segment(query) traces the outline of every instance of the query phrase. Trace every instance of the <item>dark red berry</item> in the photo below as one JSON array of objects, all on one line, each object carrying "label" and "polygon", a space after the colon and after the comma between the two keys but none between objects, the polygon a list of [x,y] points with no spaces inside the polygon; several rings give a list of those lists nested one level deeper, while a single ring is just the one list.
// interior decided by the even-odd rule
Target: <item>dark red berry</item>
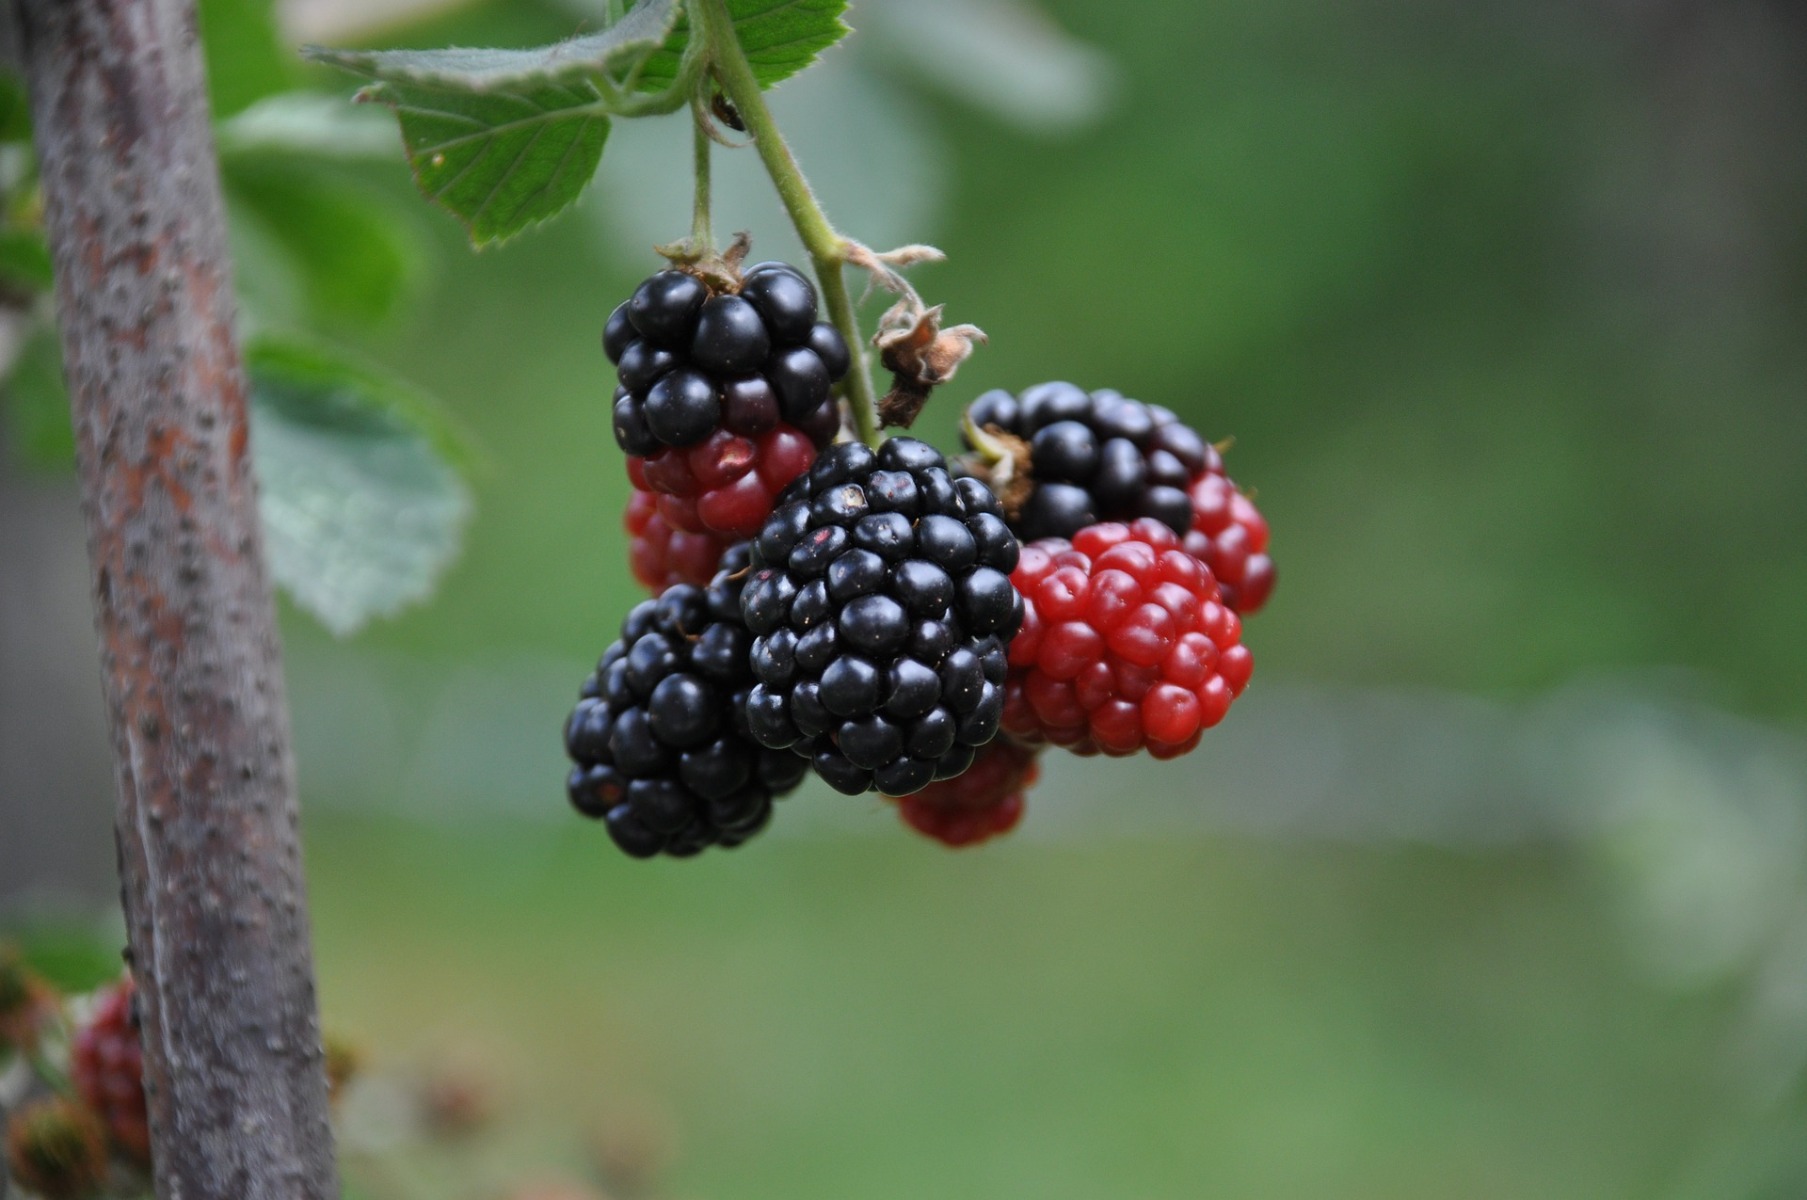
[{"label": "dark red berry", "polygon": [[1019,823],[1024,811],[1025,795],[1038,776],[1037,749],[1001,735],[980,749],[970,769],[957,777],[928,784],[923,790],[897,800],[900,816],[909,827],[950,847],[969,846],[1010,831]]},{"label": "dark red berry", "polygon": [[1011,580],[1026,602],[1022,629],[1012,643],[1003,726],[1008,733],[1031,742],[1047,741],[1084,753],[1129,754],[1145,748],[1158,759],[1190,751],[1202,731],[1220,721],[1248,681],[1253,661],[1240,640],[1240,619],[1223,602],[1208,568],[1182,549],[1172,530],[1146,517],[1128,525],[1109,523],[1085,528],[1070,542],[1051,538],[1026,546]]},{"label": "dark red berry", "polygon": [[101,993],[91,1017],[76,1030],[70,1046],[70,1067],[72,1080],[87,1106],[101,1118],[113,1143],[124,1156],[145,1167],[150,1164],[150,1138],[146,1100],[143,1088],[142,1047],[136,1012],[135,987],[130,975]]}]

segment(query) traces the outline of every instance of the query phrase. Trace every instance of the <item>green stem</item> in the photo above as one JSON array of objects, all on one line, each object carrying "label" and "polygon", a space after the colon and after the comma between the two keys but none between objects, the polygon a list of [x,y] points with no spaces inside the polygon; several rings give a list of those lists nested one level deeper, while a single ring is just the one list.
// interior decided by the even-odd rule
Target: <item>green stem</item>
[{"label": "green stem", "polygon": [[708,119],[700,107],[693,106],[693,143],[695,186],[692,233],[692,250],[700,255],[713,252],[713,241],[711,225],[711,140],[704,122]]},{"label": "green stem", "polygon": [[750,64],[738,40],[724,0],[692,0],[689,6],[695,35],[706,40],[715,77],[738,112],[813,263],[828,317],[847,343],[853,363],[845,386],[855,428],[862,441],[873,446],[879,445],[874,391],[868,374],[867,359],[843,273],[847,245],[828,220],[777,127]]}]

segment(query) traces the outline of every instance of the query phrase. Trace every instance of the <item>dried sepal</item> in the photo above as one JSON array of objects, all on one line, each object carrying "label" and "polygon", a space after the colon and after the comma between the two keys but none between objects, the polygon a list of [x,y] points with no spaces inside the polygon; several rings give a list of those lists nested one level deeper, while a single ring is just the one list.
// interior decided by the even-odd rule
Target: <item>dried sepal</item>
[{"label": "dried sepal", "polygon": [[921,309],[912,297],[904,297],[886,313],[874,338],[882,365],[893,374],[893,387],[877,402],[881,426],[909,427],[913,423],[935,387],[952,380],[960,364],[973,352],[976,344],[988,340],[983,331],[971,323],[941,328],[943,306]]},{"label": "dried sepal", "polygon": [[751,251],[751,234],[745,231],[736,232],[730,245],[719,253],[709,246],[698,246],[692,238],[653,247],[655,251],[676,269],[697,277],[715,294],[738,293],[742,282],[741,267]]}]

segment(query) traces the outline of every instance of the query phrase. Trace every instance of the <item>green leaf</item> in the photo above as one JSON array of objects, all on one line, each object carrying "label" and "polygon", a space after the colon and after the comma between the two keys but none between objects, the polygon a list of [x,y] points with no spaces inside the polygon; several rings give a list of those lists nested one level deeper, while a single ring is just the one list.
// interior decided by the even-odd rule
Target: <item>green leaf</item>
[{"label": "green leaf", "polygon": [[417,185],[427,198],[447,209],[463,223],[473,244],[479,247],[504,240],[572,205],[594,175],[610,127],[596,88],[588,82],[536,84],[517,91],[470,92],[451,87],[383,82],[366,88],[359,98],[390,104],[398,114],[406,154]]},{"label": "green leaf", "polygon": [[645,0],[606,30],[531,49],[463,49],[371,51],[346,51],[314,46],[302,48],[307,58],[393,84],[408,84],[459,92],[524,93],[558,83],[584,82],[639,61],[664,41],[676,14],[677,0]]},{"label": "green leaf", "polygon": [[378,111],[347,106],[341,96],[305,91],[291,91],[267,97],[216,126],[216,142],[222,158],[275,154],[349,160],[387,158],[393,153],[394,137],[389,119]]},{"label": "green leaf", "polygon": [[73,993],[87,992],[118,979],[122,970],[121,956],[122,932],[109,923],[92,925],[53,918],[38,918],[11,925],[0,936],[0,940],[11,941],[17,945],[27,965],[61,991]]},{"label": "green leaf", "polygon": [[34,331],[21,349],[4,386],[6,403],[5,412],[11,446],[21,461],[35,467],[68,470],[75,464],[75,444],[68,396],[62,373],[60,345],[54,329],[46,326]]},{"label": "green leaf", "polygon": [[365,326],[391,316],[418,276],[422,255],[408,223],[389,196],[285,156],[231,156],[222,161],[222,174],[233,219],[259,222],[262,232],[282,250],[292,273],[301,284],[307,314],[317,323]]},{"label": "green leaf", "polygon": [[[728,0],[727,5],[738,37],[761,87],[766,89],[808,67],[819,54],[851,31],[841,18],[846,8],[846,0]],[[674,81],[689,38],[688,18],[681,16],[662,48],[646,60],[639,73],[638,86],[647,91],[663,90]]]},{"label": "green leaf", "polygon": [[14,228],[0,228],[0,277],[5,283],[31,291],[48,291],[54,283],[52,260],[42,233],[34,230]]},{"label": "green leaf", "polygon": [[28,97],[22,80],[9,70],[0,69],[0,142],[28,142],[32,137]]},{"label": "green leaf", "polygon": [[198,6],[212,111],[217,119],[232,116],[260,98],[289,89],[293,84],[292,56],[279,37],[271,0],[200,0]]},{"label": "green leaf", "polygon": [[245,356],[252,389],[253,440],[268,554],[274,579],[337,636],[349,636],[373,617],[390,615],[428,596],[457,553],[472,501],[454,463],[469,457],[427,402],[399,382],[314,344],[265,335],[253,340]]}]

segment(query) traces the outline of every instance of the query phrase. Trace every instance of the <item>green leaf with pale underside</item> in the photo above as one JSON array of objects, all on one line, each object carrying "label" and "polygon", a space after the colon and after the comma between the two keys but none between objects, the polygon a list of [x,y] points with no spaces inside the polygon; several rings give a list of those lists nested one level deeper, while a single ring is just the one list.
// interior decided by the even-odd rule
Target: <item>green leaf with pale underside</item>
[{"label": "green leaf with pale underside", "polygon": [[[841,18],[847,7],[846,0],[726,0],[736,33],[761,88],[768,88],[811,65],[817,55],[851,31]],[[681,15],[662,48],[643,63],[638,86],[647,91],[663,90],[674,81],[689,37],[688,17]]]},{"label": "green leaf with pale underside", "polygon": [[595,173],[609,129],[596,89],[587,82],[537,84],[514,91],[472,92],[443,86],[382,82],[367,87],[359,98],[389,104],[398,114],[405,152],[420,191],[462,221],[475,247],[502,241],[558,213],[576,200]]},{"label": "green leaf with pale underside", "polygon": [[435,50],[346,51],[314,46],[302,48],[305,57],[379,80],[470,92],[522,91],[550,84],[581,81],[632,65],[664,42],[676,14],[677,0],[645,0],[606,30],[531,49],[450,48]]},{"label": "green leaf with pale underside", "polygon": [[253,449],[261,487],[260,505],[272,575],[294,600],[339,636],[350,635],[374,617],[389,616],[428,596],[458,551],[472,501],[454,463],[460,455],[455,440],[427,403],[398,382],[311,343],[265,336],[252,340],[245,355],[252,396]]}]

